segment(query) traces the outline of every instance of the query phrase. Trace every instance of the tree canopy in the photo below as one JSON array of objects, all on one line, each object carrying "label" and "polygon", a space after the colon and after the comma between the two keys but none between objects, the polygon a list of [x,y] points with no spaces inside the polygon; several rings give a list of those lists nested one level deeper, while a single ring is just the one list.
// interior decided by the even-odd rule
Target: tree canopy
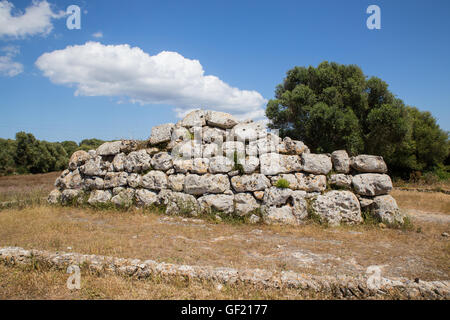
[{"label": "tree canopy", "polygon": [[323,62],[316,67],[295,67],[288,71],[283,82],[276,87],[275,98],[269,101],[266,110],[270,128],[279,129],[281,135],[304,141],[316,153],[345,149],[352,155],[364,153],[382,155],[393,173],[408,177],[412,171],[430,170],[442,165],[449,154],[450,145],[448,132],[443,131],[429,112],[421,112],[416,107],[405,106],[404,102],[389,91],[387,83],[376,77],[368,78],[357,65],[344,65],[332,62]]}]

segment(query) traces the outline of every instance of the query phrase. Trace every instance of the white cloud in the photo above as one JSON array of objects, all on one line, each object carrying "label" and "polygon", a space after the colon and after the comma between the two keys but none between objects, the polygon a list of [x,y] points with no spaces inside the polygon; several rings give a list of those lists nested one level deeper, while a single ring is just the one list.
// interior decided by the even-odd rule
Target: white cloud
[{"label": "white cloud", "polygon": [[103,33],[100,31],[97,32],[91,35],[95,38],[102,38],[103,37]]},{"label": "white cloud", "polygon": [[6,76],[13,77],[21,73],[22,73],[24,68],[22,64],[17,62],[13,61],[13,59],[20,51],[19,47],[10,45],[4,47],[0,49],[0,51],[4,52],[5,54],[4,56],[0,56],[0,75]]},{"label": "white cloud", "polygon": [[27,36],[40,35],[48,35],[53,29],[52,19],[58,19],[66,15],[62,10],[58,13],[52,11],[49,3],[45,0],[41,1],[34,1],[25,9],[25,13],[19,12],[13,13],[14,5],[6,0],[0,1],[0,37],[4,37],[23,38]]},{"label": "white cloud", "polygon": [[188,59],[175,52],[164,51],[152,56],[137,47],[131,47],[127,45],[106,45],[96,42],[88,42],[83,45],[69,46],[62,50],[45,53],[37,59],[36,65],[53,83],[76,87],[75,95],[94,96],[107,96],[116,97],[120,99],[127,98],[134,103],[147,104],[167,104],[173,106],[178,116],[188,109],[199,108],[205,108],[229,112],[241,118],[245,117],[260,118],[264,116],[264,106],[266,101],[261,94],[255,91],[242,90],[232,87],[215,76],[211,75],[205,75],[203,68],[199,61]]}]

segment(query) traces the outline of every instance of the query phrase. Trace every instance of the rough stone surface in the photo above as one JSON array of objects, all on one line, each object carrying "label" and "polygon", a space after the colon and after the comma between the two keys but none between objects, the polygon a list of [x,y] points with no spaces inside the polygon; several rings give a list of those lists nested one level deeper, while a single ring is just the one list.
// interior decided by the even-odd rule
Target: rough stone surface
[{"label": "rough stone surface", "polygon": [[61,198],[61,192],[57,189],[55,189],[51,191],[47,199],[47,201],[51,204],[58,204],[60,202]]},{"label": "rough stone surface", "polygon": [[150,191],[146,189],[137,189],[135,193],[136,204],[140,206],[151,206],[157,203],[158,199],[157,194],[154,192]]},{"label": "rough stone surface", "polygon": [[312,208],[315,214],[319,216],[322,222],[325,222],[329,225],[336,226],[342,223],[347,224],[358,224],[362,222],[361,210],[359,202],[356,196],[351,191],[342,191],[334,190],[318,196],[313,203]]},{"label": "rough stone surface", "polygon": [[169,175],[168,178],[168,185],[171,190],[178,192],[182,192],[184,189],[185,179],[185,175],[183,174],[176,174],[174,175]]},{"label": "rough stone surface", "polygon": [[197,126],[201,127],[206,125],[206,112],[203,110],[194,110],[187,114],[179,123],[181,126],[190,128],[193,127],[197,127]]},{"label": "rough stone surface", "polygon": [[185,181],[184,192],[194,195],[202,195],[206,193],[223,193],[230,188],[230,184],[229,180],[227,176],[222,174],[207,174],[203,175],[191,174],[187,174]]},{"label": "rough stone surface", "polygon": [[153,169],[158,170],[166,171],[173,167],[172,158],[170,154],[166,152],[159,152],[161,153],[157,153],[152,157],[151,161],[151,165]]},{"label": "rough stone surface", "polygon": [[264,122],[255,122],[247,123],[243,122],[238,124],[234,126],[230,134],[233,139],[242,142],[258,140],[267,136],[267,131]]},{"label": "rough stone surface", "polygon": [[366,196],[374,196],[386,194],[390,192],[393,188],[391,179],[388,175],[384,174],[379,174],[367,173],[365,174],[361,174],[354,176],[352,180],[352,184],[356,193]]},{"label": "rough stone surface", "polygon": [[235,213],[241,216],[244,216],[258,209],[260,206],[253,196],[249,193],[238,193],[234,195],[235,209]]},{"label": "rough stone surface", "polygon": [[227,157],[221,156],[217,156],[212,158],[211,157],[209,164],[209,169],[210,173],[227,173],[233,170],[234,164],[232,160]]},{"label": "rough stone surface", "polygon": [[169,186],[168,185],[167,177],[165,173],[160,171],[152,170],[142,177],[141,186],[148,189],[153,190],[158,190],[165,189]]},{"label": "rough stone surface", "polygon": [[249,175],[235,176],[231,178],[231,182],[233,189],[237,192],[260,191],[270,187],[270,181],[265,175],[256,173]]},{"label": "rough stone surface", "polygon": [[371,212],[383,222],[390,224],[400,224],[400,225],[404,223],[405,215],[403,215],[399,209],[397,204],[395,200],[392,196],[388,195],[381,195],[383,196],[378,196],[373,199],[373,202],[370,207]]},{"label": "rough stone surface", "polygon": [[341,174],[332,174],[329,179],[330,185],[335,186],[342,188],[351,188],[352,181],[352,177],[351,175]]},{"label": "rough stone surface", "polygon": [[70,170],[74,170],[78,167],[82,165],[91,158],[90,157],[90,156],[86,151],[80,150],[76,151],[75,151],[70,158],[68,166]]},{"label": "rough stone surface", "polygon": [[112,194],[111,191],[107,190],[95,190],[93,191],[92,191],[88,200],[88,203],[92,205],[100,204],[104,204],[108,203],[111,199],[112,198]]},{"label": "rough stone surface", "polygon": [[209,126],[222,128],[223,129],[230,129],[234,127],[234,126],[238,124],[238,122],[232,115],[227,113],[214,111],[211,111],[207,113],[206,117],[206,121]]},{"label": "rough stone surface", "polygon": [[198,198],[198,202],[200,206],[202,212],[208,212],[210,213],[216,211],[222,212],[228,214],[234,213],[234,195],[229,195],[221,194],[219,195],[206,195]]},{"label": "rough stone surface", "polygon": [[322,154],[303,153],[301,156],[303,165],[303,171],[310,173],[317,174],[321,174],[326,175],[331,171],[332,167],[331,159],[328,155]]},{"label": "rough stone surface", "polygon": [[299,190],[303,190],[309,192],[321,192],[325,190],[326,188],[326,184],[327,180],[325,175],[303,174],[305,173],[296,173],[295,176],[297,179],[297,189]]},{"label": "rough stone surface", "polygon": [[98,147],[97,152],[96,150],[97,155],[102,156],[109,156],[118,154],[121,151],[122,141],[115,141],[113,142],[107,142]]},{"label": "rough stone surface", "polygon": [[143,149],[138,151],[134,151],[128,154],[125,159],[124,166],[124,170],[130,173],[133,172],[138,173],[144,171],[149,170],[151,166],[151,156],[146,152],[147,151]]},{"label": "rough stone surface", "polygon": [[152,145],[156,145],[161,143],[168,142],[171,140],[172,132],[174,125],[173,123],[167,123],[169,124],[165,124],[153,127],[151,131],[150,142]]},{"label": "rough stone surface", "polygon": [[331,155],[331,158],[335,172],[340,173],[348,173],[350,170],[350,159],[346,151],[344,150],[336,150],[338,151],[334,151]]},{"label": "rough stone surface", "polygon": [[384,161],[383,157],[379,156],[367,155],[360,155],[351,158],[351,164],[352,168],[360,172],[377,173],[387,173],[387,167]]}]

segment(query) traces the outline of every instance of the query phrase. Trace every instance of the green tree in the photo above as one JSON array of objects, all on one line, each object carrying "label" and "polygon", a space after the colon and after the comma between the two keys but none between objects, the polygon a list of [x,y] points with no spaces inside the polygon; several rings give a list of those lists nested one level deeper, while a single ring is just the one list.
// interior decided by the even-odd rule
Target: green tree
[{"label": "green tree", "polygon": [[330,152],[340,149],[345,149],[351,154],[365,153],[383,155],[393,173],[408,173],[414,170],[429,170],[442,163],[448,157],[449,147],[448,133],[441,130],[432,115],[404,105],[403,101],[397,98],[389,91],[387,83],[376,77],[367,78],[359,67],[354,65],[343,65],[332,62],[323,62],[316,68],[295,67],[288,71],[283,82],[276,87],[275,98],[269,101],[266,110],[270,128],[279,129],[281,135],[304,141],[315,152]]}]

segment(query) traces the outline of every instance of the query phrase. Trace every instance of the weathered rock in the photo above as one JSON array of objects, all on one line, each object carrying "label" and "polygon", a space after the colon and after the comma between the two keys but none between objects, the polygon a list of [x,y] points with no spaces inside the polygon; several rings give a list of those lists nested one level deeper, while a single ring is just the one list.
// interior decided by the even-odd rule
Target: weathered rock
[{"label": "weathered rock", "polygon": [[212,128],[206,126],[202,128],[202,139],[203,143],[212,143],[221,144],[223,143],[225,139],[226,131],[218,128]]},{"label": "weathered rock", "polygon": [[61,177],[58,181],[58,185],[64,189],[80,189],[82,186],[82,179],[78,169],[74,170],[75,171],[70,172],[62,178]]},{"label": "weathered rock", "polygon": [[295,176],[297,179],[297,189],[299,190],[303,190],[309,192],[321,192],[325,190],[326,188],[326,182],[327,180],[325,175],[303,174],[305,173],[296,173]]},{"label": "weathered rock", "polygon": [[233,213],[234,209],[234,196],[230,195],[218,194],[219,195],[213,194],[215,195],[206,195],[199,198],[197,200],[200,206],[202,212],[210,213],[216,211],[222,212],[228,214]]},{"label": "weathered rock", "polygon": [[161,152],[156,154],[155,154],[151,160],[151,165],[153,169],[158,170],[166,171],[173,167],[172,158],[169,153],[165,152]]},{"label": "weathered rock", "polygon": [[374,203],[373,198],[366,198],[359,195],[357,195],[358,200],[359,198],[361,208],[365,208],[368,207]]},{"label": "weathered rock", "polygon": [[264,195],[263,204],[269,206],[279,206],[284,205],[288,203],[288,199],[290,202],[291,206],[293,205],[292,190],[288,188],[283,188],[271,187],[267,189],[266,188]]},{"label": "weathered rock", "polygon": [[187,174],[185,181],[184,192],[195,195],[201,195],[207,193],[223,193],[230,188],[230,183],[227,175],[219,174],[205,174],[205,175]]},{"label": "weathered rock", "polygon": [[127,184],[132,188],[138,188],[141,184],[142,180],[142,176],[136,173],[132,173],[128,175],[127,180]]},{"label": "weathered rock", "polygon": [[171,152],[171,155],[174,160],[177,159],[181,159],[185,160],[194,158],[198,158],[202,157],[202,154],[203,148],[202,144],[197,142],[194,140],[189,140],[191,141],[181,142],[179,143],[174,146]]},{"label": "weathered rock", "polygon": [[292,191],[291,195],[293,200],[293,213],[296,218],[298,223],[300,223],[307,218],[308,214],[308,205],[307,200],[308,194],[304,191],[296,190],[298,191]]},{"label": "weathered rock", "polygon": [[270,180],[264,175],[255,173],[250,175],[235,176],[231,178],[231,182],[233,189],[237,192],[249,192],[265,190],[266,188],[270,187]]},{"label": "weathered rock", "polygon": [[181,159],[174,159],[173,161],[173,165],[177,173],[186,173],[193,170],[193,160],[191,159],[185,159],[187,160]]},{"label": "weathered rock", "polygon": [[179,192],[172,192],[168,193],[165,199],[165,203],[167,206],[166,210],[166,214],[171,215],[186,215],[197,216],[200,211],[199,205],[195,197],[191,195]]},{"label": "weathered rock", "polygon": [[331,155],[331,159],[333,164],[334,170],[338,173],[348,173],[350,170],[350,159],[346,151],[344,150],[336,150],[338,151],[334,151]]},{"label": "weathered rock", "polygon": [[206,112],[203,110],[194,110],[187,114],[179,123],[181,126],[190,128],[193,127],[198,127],[205,126],[206,124]]},{"label": "weathered rock", "polygon": [[102,156],[108,156],[115,155],[121,152],[122,141],[114,141],[112,142],[108,142],[104,143],[98,147],[96,151],[97,155]]},{"label": "weathered rock", "polygon": [[207,173],[209,168],[209,164],[210,160],[207,158],[197,158],[193,159],[193,166],[191,172],[194,173],[199,174],[203,174]]},{"label": "weathered rock", "polygon": [[260,222],[261,218],[258,216],[254,214],[252,214],[249,218],[249,223],[254,224],[256,224]]},{"label": "weathered rock", "polygon": [[148,189],[155,190],[159,190],[168,188],[168,184],[167,177],[165,173],[160,171],[152,170],[142,177],[142,179],[141,186]]},{"label": "weathered rock", "polygon": [[238,165],[239,163],[242,167],[242,169],[245,174],[249,174],[253,173],[258,169],[259,165],[259,160],[257,157],[253,156],[248,156],[244,158],[238,158]]},{"label": "weathered rock", "polygon": [[326,175],[331,171],[332,167],[331,159],[328,155],[322,154],[302,153],[301,157],[303,166],[302,169],[306,172],[316,174],[322,174]]},{"label": "weathered rock", "polygon": [[218,156],[211,158],[209,164],[209,169],[210,173],[226,173],[230,172],[233,168],[234,166],[234,162],[227,157],[221,156]]},{"label": "weathered rock", "polygon": [[277,153],[278,151],[278,147],[280,143],[280,138],[276,136],[272,135],[268,135],[265,137],[257,140],[251,141],[249,143],[247,150],[247,154],[253,156],[262,155],[268,153]]},{"label": "weathered rock", "polygon": [[82,165],[91,158],[89,154],[85,151],[81,150],[77,150],[79,151],[75,151],[70,158],[68,167],[69,167],[70,170],[74,170],[78,167]]},{"label": "weathered rock", "polygon": [[395,200],[392,196],[388,195],[381,195],[383,196],[378,196],[373,199],[373,203],[369,207],[372,214],[373,214],[383,222],[391,225],[396,224],[403,225],[405,220],[406,215],[402,214]]},{"label": "weathered rock", "polygon": [[151,131],[151,135],[149,140],[151,145],[156,145],[162,143],[168,142],[171,140],[172,132],[174,125],[173,123],[167,123],[169,124],[165,124],[153,127]]},{"label": "weathered rock", "polygon": [[240,216],[244,216],[258,209],[260,206],[253,196],[249,193],[236,193],[234,196],[235,213]]},{"label": "weathered rock", "polygon": [[62,191],[61,196],[61,203],[64,205],[66,205],[74,202],[75,201],[79,202],[80,198],[82,195],[83,194],[81,190],[79,189],[66,189]]},{"label": "weathered rock", "polygon": [[274,153],[268,153],[260,156],[260,170],[262,174],[269,175],[276,175],[282,173],[287,173],[299,171],[302,169],[302,165],[301,160],[298,155],[286,155]]},{"label": "weathered rock", "polygon": [[222,151],[221,146],[215,143],[211,143],[209,144],[203,145],[202,150],[202,157],[205,158],[211,158],[217,156],[222,155]]},{"label": "weathered rock", "polygon": [[312,207],[313,211],[320,217],[321,221],[326,223],[331,226],[336,226],[340,224],[357,224],[363,221],[359,202],[356,196],[351,191],[342,191],[334,190],[318,196],[313,202]]},{"label": "weathered rock", "polygon": [[136,140],[123,140],[121,141],[120,152],[128,154],[129,153],[138,149],[140,142]]},{"label": "weathered rock", "polygon": [[125,159],[124,166],[125,171],[132,173],[132,172],[139,173],[143,171],[149,170],[151,167],[151,162],[152,158],[151,157],[146,151],[147,150],[142,149],[142,150],[130,152],[126,157]]},{"label": "weathered rock", "polygon": [[329,180],[330,185],[342,188],[351,188],[352,181],[352,177],[351,175],[341,174],[331,174]]},{"label": "weathered rock", "polygon": [[177,142],[175,143],[186,141],[190,141],[191,139],[191,135],[189,131],[189,130],[184,127],[174,127],[172,132],[171,141],[172,142]]},{"label": "weathered rock", "polygon": [[104,182],[104,188],[109,189],[109,188],[120,187],[126,186],[127,184],[128,173],[124,172],[109,172],[105,175]]},{"label": "weathered rock", "polygon": [[61,199],[61,192],[57,189],[55,189],[51,191],[47,199],[48,203],[52,204],[56,204],[60,203]]},{"label": "weathered rock", "polygon": [[178,192],[182,192],[184,188],[185,180],[185,175],[183,174],[176,174],[174,175],[169,175],[168,178],[168,185],[171,190]]},{"label": "weathered rock", "polygon": [[100,156],[99,156],[89,160],[86,163],[79,168],[80,172],[88,176],[103,176],[108,172],[104,168],[102,162],[102,160]]},{"label": "weathered rock", "polygon": [[245,146],[243,142],[237,141],[227,141],[222,144],[223,155],[231,159],[234,159],[234,155],[236,151],[236,153],[238,158],[241,158],[245,156]]},{"label": "weathered rock", "polygon": [[351,158],[351,167],[356,170],[360,172],[377,173],[387,173],[387,167],[383,157],[379,156],[367,155],[360,155]]},{"label": "weathered rock", "polygon": [[261,207],[261,211],[263,218],[264,223],[272,225],[298,225],[299,223],[295,215],[294,215],[292,206],[287,205],[280,207],[263,205]]},{"label": "weathered rock", "polygon": [[99,204],[103,204],[107,203],[111,200],[112,196],[111,191],[107,190],[95,190],[91,192],[88,201],[89,204],[94,205]]},{"label": "weathered rock", "polygon": [[388,175],[384,174],[366,173],[368,174],[360,174],[353,177],[352,182],[354,189],[358,194],[368,196],[374,196],[386,194],[390,192],[393,188],[391,179]]},{"label": "weathered rock", "polygon": [[218,127],[224,129],[230,129],[234,127],[234,126],[238,124],[238,121],[230,114],[222,112],[213,111],[209,111],[206,116],[206,122],[209,126]]},{"label": "weathered rock", "polygon": [[131,188],[123,188],[125,189],[119,192],[119,193],[115,195],[111,198],[111,202],[117,206],[124,207],[128,207],[132,205],[135,194],[135,190]]},{"label": "weathered rock", "polygon": [[258,140],[267,136],[267,130],[264,122],[260,121],[261,122],[257,122],[245,123],[245,122],[237,124],[238,125],[234,126],[230,134],[233,139],[241,142]]},{"label": "weathered rock", "polygon": [[309,150],[307,146],[301,141],[292,140],[291,138],[287,137],[285,137],[282,142],[281,141],[277,147],[277,151],[283,154],[297,155],[301,155],[303,153],[309,153]]},{"label": "weathered rock", "polygon": [[85,178],[84,183],[83,189],[88,190],[100,190],[104,189],[104,181],[102,178],[98,177],[94,177],[90,178]]},{"label": "weathered rock", "polygon": [[256,191],[254,192],[253,193],[254,197],[258,200],[263,200],[264,196],[264,193],[266,192],[262,191]]},{"label": "weathered rock", "polygon": [[153,192],[146,189],[137,189],[135,193],[136,204],[140,206],[151,206],[157,203],[158,199],[157,194]]},{"label": "weathered rock", "polygon": [[124,165],[127,157],[125,153],[118,153],[114,158],[112,163],[115,171],[123,171],[124,169]]}]

